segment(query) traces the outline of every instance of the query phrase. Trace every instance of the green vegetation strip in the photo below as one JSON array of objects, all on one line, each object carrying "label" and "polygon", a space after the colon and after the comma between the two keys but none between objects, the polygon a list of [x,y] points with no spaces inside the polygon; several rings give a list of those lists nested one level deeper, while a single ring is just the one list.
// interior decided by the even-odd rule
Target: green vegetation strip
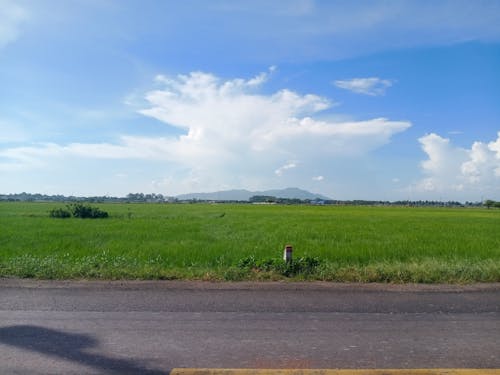
[{"label": "green vegetation strip", "polygon": [[[53,279],[172,279],[225,280],[317,280],[358,282],[437,283],[500,282],[500,210],[480,208],[439,208],[371,207],[199,204],[100,204],[95,206],[109,214],[109,218],[89,219],[48,217],[51,210],[65,207],[62,203],[0,203],[0,276]],[[286,243],[294,246],[294,263],[286,266],[280,258]]]}]

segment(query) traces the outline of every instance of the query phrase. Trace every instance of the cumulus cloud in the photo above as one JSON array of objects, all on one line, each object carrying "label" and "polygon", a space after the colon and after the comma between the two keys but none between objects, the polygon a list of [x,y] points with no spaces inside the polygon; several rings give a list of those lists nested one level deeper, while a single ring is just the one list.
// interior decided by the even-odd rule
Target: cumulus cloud
[{"label": "cumulus cloud", "polygon": [[[223,80],[211,74],[195,72],[188,75],[180,75],[176,77],[161,77],[160,82],[164,85],[161,89],[149,92],[145,97],[151,106],[139,112],[173,126],[183,129],[188,133],[171,142],[171,146],[174,162],[183,164],[193,170],[228,170],[227,174],[252,175],[268,176],[269,165],[276,164],[284,166],[274,171],[276,176],[282,176],[285,170],[293,167],[289,160],[299,160],[306,165],[316,160],[343,155],[361,155],[387,143],[394,134],[405,130],[411,125],[407,122],[391,121],[384,118],[347,122],[330,122],[317,119],[318,113],[332,107],[332,100],[312,94],[301,94],[285,89],[266,95],[261,94],[254,85],[255,79]],[[259,85],[265,82],[267,75],[257,80]]]},{"label": "cumulus cloud", "polygon": [[417,191],[434,192],[441,194],[453,191],[455,196],[473,196],[493,194],[498,198],[500,183],[500,131],[497,140],[487,143],[477,141],[473,143],[470,149],[453,146],[449,140],[433,133],[427,135],[419,139],[422,148],[429,158],[421,163],[425,177],[416,185]]},{"label": "cumulus cloud", "polygon": [[212,74],[198,72],[170,77],[161,75],[156,77],[157,89],[145,93],[146,108],[139,111],[142,115],[154,118],[171,127],[181,129],[183,135],[160,138],[129,136],[123,136],[114,143],[89,144],[75,143],[64,145],[48,144],[9,149],[0,153],[0,157],[7,158],[7,162],[21,164],[40,163],[43,157],[61,158],[65,156],[94,158],[155,160],[165,163],[165,179],[173,182],[171,188],[180,191],[191,191],[197,189],[218,189],[222,186],[231,187],[266,188],[277,178],[292,178],[286,171],[296,167],[298,159],[306,172],[308,166],[327,165],[324,160],[363,155],[388,143],[393,135],[407,129],[412,124],[402,121],[392,121],[385,118],[378,118],[361,121],[335,122],[318,119],[319,113],[332,107],[332,100],[313,94],[302,94],[286,89],[263,95],[260,88],[266,81],[274,68],[269,71],[252,78],[224,80]]},{"label": "cumulus cloud", "polygon": [[316,176],[311,179],[314,181],[322,181],[324,180],[324,176],[320,175],[321,176]]},{"label": "cumulus cloud", "polygon": [[373,96],[380,96],[385,94],[387,88],[391,87],[393,83],[391,80],[383,79],[375,77],[368,78],[355,78],[347,80],[338,80],[334,81],[334,85],[342,89],[348,90],[355,93]]},{"label": "cumulus cloud", "polygon": [[14,2],[9,0],[0,0],[0,48],[15,40],[18,36],[20,31],[20,26],[23,21],[27,18],[27,12],[21,6]]}]

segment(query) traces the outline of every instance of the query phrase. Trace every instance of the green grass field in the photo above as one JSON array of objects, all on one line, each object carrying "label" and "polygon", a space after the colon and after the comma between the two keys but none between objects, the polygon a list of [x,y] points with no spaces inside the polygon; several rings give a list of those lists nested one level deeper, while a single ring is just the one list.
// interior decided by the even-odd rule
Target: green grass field
[{"label": "green grass field", "polygon": [[[0,277],[30,277],[56,279],[69,278],[144,279],[265,280],[292,279],[375,282],[435,282],[458,283],[500,281],[500,210],[390,207],[299,206],[204,204],[100,204],[94,205],[110,213],[109,219],[55,219],[48,216],[50,210],[65,205],[54,203],[6,203],[0,203]],[[285,244],[293,244],[297,268],[289,269],[279,261]]]}]

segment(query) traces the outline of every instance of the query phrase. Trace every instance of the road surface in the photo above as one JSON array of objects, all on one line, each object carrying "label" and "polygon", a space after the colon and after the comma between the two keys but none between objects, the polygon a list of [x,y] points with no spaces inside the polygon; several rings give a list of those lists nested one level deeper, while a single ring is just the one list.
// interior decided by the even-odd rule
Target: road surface
[{"label": "road surface", "polygon": [[461,286],[419,286],[335,284],[323,283],[257,283],[136,282],[60,282],[0,279],[0,374],[167,374],[174,367],[299,368],[500,368],[500,284]]}]

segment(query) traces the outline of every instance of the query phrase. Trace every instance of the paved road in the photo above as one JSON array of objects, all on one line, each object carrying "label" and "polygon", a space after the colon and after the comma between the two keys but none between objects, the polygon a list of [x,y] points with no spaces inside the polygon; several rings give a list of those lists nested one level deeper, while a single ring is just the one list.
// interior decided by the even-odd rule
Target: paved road
[{"label": "paved road", "polygon": [[431,367],[486,368],[500,368],[500,284],[467,286],[389,286],[377,285],[250,283],[222,284],[169,282],[44,282],[0,279],[0,374],[122,374],[126,373],[163,374],[176,367],[311,368],[423,368]]}]

